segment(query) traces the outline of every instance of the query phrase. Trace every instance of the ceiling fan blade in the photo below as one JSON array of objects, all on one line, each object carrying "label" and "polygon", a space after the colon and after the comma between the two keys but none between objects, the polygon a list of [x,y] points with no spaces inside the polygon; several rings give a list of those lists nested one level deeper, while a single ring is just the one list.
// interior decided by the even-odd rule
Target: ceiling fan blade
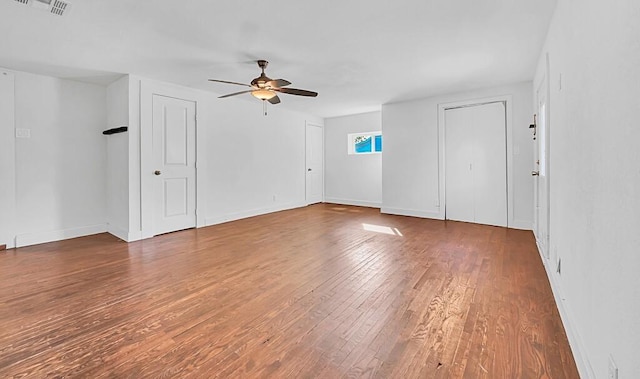
[{"label": "ceiling fan blade", "polygon": [[294,95],[313,97],[315,97],[319,94],[316,92],[299,89],[289,88],[274,88],[274,90],[283,93]]},{"label": "ceiling fan blade", "polygon": [[280,100],[278,96],[277,95],[271,98],[272,99],[267,100],[268,102],[275,105],[275,104],[279,104],[280,102]]},{"label": "ceiling fan blade", "polygon": [[292,83],[284,79],[274,79],[276,80],[272,80],[266,84],[274,88],[278,88],[287,86],[291,84]]},{"label": "ceiling fan blade", "polygon": [[253,91],[254,90],[244,90],[246,91],[242,91],[225,95],[217,97],[220,98],[225,98],[242,94],[247,93],[249,93]]},{"label": "ceiling fan blade", "polygon": [[209,81],[222,83],[238,85],[250,87],[252,87],[252,86],[247,84],[235,82],[229,81],[220,80],[212,79],[208,79]]}]

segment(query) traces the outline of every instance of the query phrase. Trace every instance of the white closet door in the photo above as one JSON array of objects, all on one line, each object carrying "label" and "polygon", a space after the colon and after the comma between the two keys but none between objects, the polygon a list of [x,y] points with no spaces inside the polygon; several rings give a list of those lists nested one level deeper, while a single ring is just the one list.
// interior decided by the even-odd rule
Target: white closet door
[{"label": "white closet door", "polygon": [[503,226],[507,226],[507,188],[506,165],[506,144],[505,111],[504,103],[501,102],[472,107],[475,126],[474,163],[473,175],[475,186],[475,223]]},{"label": "white closet door", "polygon": [[474,147],[474,135],[468,131],[468,127],[472,122],[470,108],[459,108],[446,111],[445,142],[445,158],[446,218],[452,220],[471,222],[475,222],[474,198],[472,189],[474,185],[473,181],[472,170]]},{"label": "white closet door", "polygon": [[445,158],[446,218],[448,219],[500,226],[507,226],[507,194],[505,108],[503,102],[451,109],[445,111]]}]

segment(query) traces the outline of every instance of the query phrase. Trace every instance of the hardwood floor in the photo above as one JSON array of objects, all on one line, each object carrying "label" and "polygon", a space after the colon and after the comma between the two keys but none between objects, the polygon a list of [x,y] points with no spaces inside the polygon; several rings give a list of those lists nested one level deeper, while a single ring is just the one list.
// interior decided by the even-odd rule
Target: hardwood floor
[{"label": "hardwood floor", "polygon": [[271,214],[200,229],[177,232],[129,244],[105,234],[0,252],[0,377],[27,377],[140,378],[147,377],[444,378],[579,378],[532,233],[471,224],[382,215],[376,209],[320,204],[309,207]]}]

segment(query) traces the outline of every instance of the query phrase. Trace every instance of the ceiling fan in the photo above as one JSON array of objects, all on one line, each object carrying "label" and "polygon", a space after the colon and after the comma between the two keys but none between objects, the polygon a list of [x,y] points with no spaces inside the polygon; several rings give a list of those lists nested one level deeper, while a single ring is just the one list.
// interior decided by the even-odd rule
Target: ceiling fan
[{"label": "ceiling fan", "polygon": [[319,94],[316,92],[305,90],[285,87],[291,84],[290,82],[284,79],[272,79],[266,76],[265,71],[269,61],[263,60],[258,60],[257,63],[262,71],[260,76],[252,80],[249,84],[213,79],[209,79],[209,81],[223,83],[232,84],[250,87],[251,89],[221,96],[218,98],[224,98],[238,95],[246,93],[250,93],[255,97],[261,100],[266,101],[272,104],[276,104],[281,103],[277,93],[280,93],[302,96],[315,97]]}]

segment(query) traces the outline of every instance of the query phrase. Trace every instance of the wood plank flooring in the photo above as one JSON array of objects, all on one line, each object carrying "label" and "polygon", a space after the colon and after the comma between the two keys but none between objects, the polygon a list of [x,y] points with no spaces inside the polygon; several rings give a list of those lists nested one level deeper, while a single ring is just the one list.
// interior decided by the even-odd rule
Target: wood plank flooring
[{"label": "wood plank flooring", "polygon": [[144,378],[148,377],[401,378],[578,378],[575,363],[531,232],[462,223],[383,215],[376,209],[320,204],[204,228],[177,232],[130,244],[104,234],[0,252],[0,377]]}]

